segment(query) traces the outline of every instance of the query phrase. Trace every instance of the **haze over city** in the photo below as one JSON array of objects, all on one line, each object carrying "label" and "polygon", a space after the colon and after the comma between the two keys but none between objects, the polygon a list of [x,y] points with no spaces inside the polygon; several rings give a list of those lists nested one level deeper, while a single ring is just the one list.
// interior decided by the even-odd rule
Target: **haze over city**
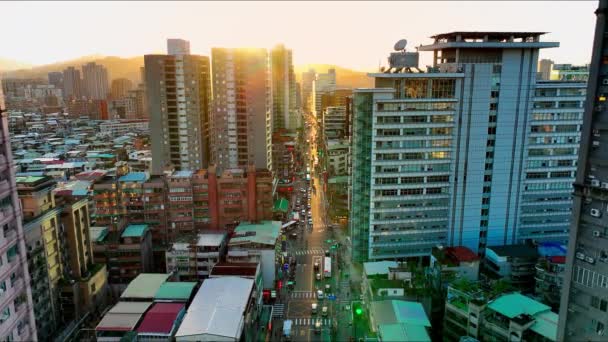
[{"label": "haze over city", "polygon": [[400,1],[86,2],[0,2],[3,33],[0,40],[0,341],[110,342],[197,341],[268,342],[600,342],[608,339],[608,0],[580,2]]},{"label": "haze over city", "polygon": [[[299,65],[324,63],[364,71],[376,70],[379,62],[385,63],[385,54],[398,39],[407,38],[410,42],[409,48],[429,42],[429,36],[438,32],[461,31],[537,31],[550,32],[545,39],[561,42],[561,48],[542,51],[542,57],[577,64],[589,62],[593,28],[593,1],[555,2],[550,5],[545,1],[505,1],[487,2],[473,1],[341,2],[252,2],[248,1],[212,2],[127,2],[0,2],[4,25],[15,32],[4,37],[0,57],[36,65],[52,63],[95,54],[128,57],[164,51],[164,39],[178,37],[190,40],[193,53],[208,55],[212,47],[269,47],[282,42],[294,50],[294,64]],[[430,60],[424,56],[421,65],[429,64]]]}]

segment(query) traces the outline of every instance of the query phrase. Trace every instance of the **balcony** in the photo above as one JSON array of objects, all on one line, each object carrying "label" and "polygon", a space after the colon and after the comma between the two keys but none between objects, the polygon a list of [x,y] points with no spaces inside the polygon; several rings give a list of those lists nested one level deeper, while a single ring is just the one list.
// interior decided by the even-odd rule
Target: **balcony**
[{"label": "balcony", "polygon": [[27,308],[25,304],[20,305],[15,307],[16,311],[12,314],[10,316],[7,320],[0,325],[0,336],[5,336],[9,334],[14,330],[18,323],[20,321],[26,316],[27,312]]},{"label": "balcony", "polygon": [[12,281],[12,287],[7,289],[4,293],[0,294],[0,308],[3,308],[9,305],[13,301],[15,300],[17,296],[23,292],[24,284],[24,280],[20,277]]},{"label": "balcony", "polygon": [[10,194],[10,185],[7,180],[4,180],[0,181],[0,199],[4,199],[6,197]]},{"label": "balcony", "polygon": [[10,229],[4,232],[4,239],[0,240],[0,254],[4,254],[8,249],[16,243],[18,235],[17,236],[17,231],[13,229]]}]

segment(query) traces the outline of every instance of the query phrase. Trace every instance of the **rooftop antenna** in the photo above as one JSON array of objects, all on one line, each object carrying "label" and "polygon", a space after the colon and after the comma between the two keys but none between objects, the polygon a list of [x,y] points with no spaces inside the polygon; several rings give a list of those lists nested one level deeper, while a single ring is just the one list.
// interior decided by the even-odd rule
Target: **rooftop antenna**
[{"label": "rooftop antenna", "polygon": [[407,40],[405,39],[400,39],[402,40],[397,41],[394,46],[394,50],[400,52],[405,52],[405,49],[407,45]]}]

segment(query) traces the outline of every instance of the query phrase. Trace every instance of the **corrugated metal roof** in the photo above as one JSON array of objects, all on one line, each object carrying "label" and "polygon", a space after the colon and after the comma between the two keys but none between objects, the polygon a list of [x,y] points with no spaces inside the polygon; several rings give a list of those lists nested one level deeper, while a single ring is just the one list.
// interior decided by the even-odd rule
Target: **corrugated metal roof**
[{"label": "corrugated metal roof", "polygon": [[550,307],[526,296],[519,293],[512,293],[510,294],[503,295],[489,303],[488,308],[501,314],[509,318],[513,318],[522,314],[527,314],[533,316],[541,312],[550,311]]},{"label": "corrugated metal roof", "polygon": [[108,228],[106,227],[90,227],[89,229],[90,231],[90,235],[92,240],[96,242],[102,242],[108,234]]},{"label": "corrugated metal roof", "polygon": [[133,330],[145,312],[152,304],[152,302],[118,302],[111,310],[106,313],[100,323],[97,325],[96,330],[107,331],[129,331]]},{"label": "corrugated metal roof", "polygon": [[125,290],[121,295],[121,298],[132,298],[136,299],[147,298],[153,299],[155,295],[159,289],[166,281],[169,278],[170,274],[152,273],[141,273],[134,279],[130,283]]},{"label": "corrugated metal roof", "polygon": [[166,300],[187,301],[191,296],[194,289],[197,284],[196,282],[166,282],[162,284],[154,296],[155,300]]},{"label": "corrugated metal roof", "polygon": [[557,341],[558,315],[555,313],[550,311],[546,311],[535,316],[535,323],[529,328],[533,331],[543,336],[552,341]]},{"label": "corrugated metal roof", "polygon": [[226,234],[223,234],[203,233],[198,236],[197,246],[220,246],[222,242],[225,238]]},{"label": "corrugated metal roof", "polygon": [[243,315],[246,309],[255,280],[236,277],[223,277],[221,278],[212,278],[205,280],[192,302],[184,318],[178,331],[175,336],[179,337],[209,335],[222,337],[237,340],[240,338],[244,324],[244,319]]},{"label": "corrugated metal roof", "polygon": [[280,221],[261,221],[258,223],[245,222],[245,221],[239,224],[235,229],[235,234],[230,240],[229,245],[233,245],[245,243],[254,243],[274,245],[275,244],[281,230],[282,225]]},{"label": "corrugated metal roof", "polygon": [[138,225],[130,225],[126,227],[121,236],[121,238],[130,237],[142,237],[147,230],[149,225],[145,224],[140,224]]},{"label": "corrugated metal roof", "polygon": [[153,305],[144,316],[142,321],[137,329],[137,333],[149,333],[164,334],[168,335],[171,334],[173,328],[176,320],[179,316],[180,312],[185,308],[185,304],[181,303],[154,303]]},{"label": "corrugated metal roof", "polygon": [[119,182],[144,182],[149,179],[149,174],[146,172],[131,172],[119,178]]}]

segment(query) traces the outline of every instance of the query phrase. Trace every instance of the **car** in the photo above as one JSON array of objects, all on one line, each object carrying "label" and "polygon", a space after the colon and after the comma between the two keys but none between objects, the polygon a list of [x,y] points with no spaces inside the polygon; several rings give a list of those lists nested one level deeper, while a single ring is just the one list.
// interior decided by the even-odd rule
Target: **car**
[{"label": "car", "polygon": [[312,312],[310,313],[315,314],[317,313],[317,309],[318,305],[317,303],[312,303]]},{"label": "car", "polygon": [[325,250],[325,256],[328,257],[330,256],[330,251],[329,250]]},{"label": "car", "polygon": [[322,274],[318,273],[316,275],[316,280],[321,280],[321,275]]},{"label": "car", "polygon": [[315,333],[320,333],[321,331],[321,321],[320,319],[315,322]]},{"label": "car", "polygon": [[326,284],[325,287],[325,291],[328,292],[330,291],[331,287],[331,285],[330,284]]},{"label": "car", "polygon": [[327,306],[323,306],[322,309],[322,316],[327,316],[328,314],[328,308]]},{"label": "car", "polygon": [[291,233],[290,236],[292,239],[298,238],[296,237],[298,236],[297,233],[293,232],[295,233]]},{"label": "car", "polygon": [[323,299],[324,297],[324,292],[322,290],[318,290],[317,293],[317,298],[319,299]]}]

